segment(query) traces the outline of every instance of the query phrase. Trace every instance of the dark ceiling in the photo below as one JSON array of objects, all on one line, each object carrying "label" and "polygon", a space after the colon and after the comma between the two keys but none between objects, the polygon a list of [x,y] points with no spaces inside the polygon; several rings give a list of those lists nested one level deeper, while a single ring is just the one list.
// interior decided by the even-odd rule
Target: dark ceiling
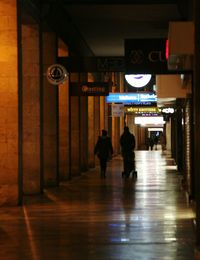
[{"label": "dark ceiling", "polygon": [[95,55],[100,56],[124,56],[124,39],[129,38],[162,38],[167,36],[168,24],[168,20],[180,20],[180,16],[176,5],[161,5],[163,6],[155,5],[105,5],[107,6],[99,5],[91,5],[93,6],[80,5],[78,6],[69,6],[65,8],[72,18],[74,24],[81,33]]},{"label": "dark ceiling", "polygon": [[[51,20],[53,16],[58,27],[63,27],[62,33],[68,34],[69,32],[75,36],[79,35],[81,40],[94,56],[124,56],[124,39],[130,38],[134,39],[143,38],[160,38],[167,37],[168,31],[168,25],[169,21],[188,20],[191,18],[191,2],[184,0],[165,0],[161,1],[151,0],[136,0],[128,1],[106,0],[108,1],[94,0],[43,0],[43,4],[51,6]],[[56,16],[55,10],[58,9],[58,4],[61,11],[62,8],[62,14]],[[68,36],[68,41],[73,45],[71,37]],[[66,29],[69,24],[72,29]]]}]

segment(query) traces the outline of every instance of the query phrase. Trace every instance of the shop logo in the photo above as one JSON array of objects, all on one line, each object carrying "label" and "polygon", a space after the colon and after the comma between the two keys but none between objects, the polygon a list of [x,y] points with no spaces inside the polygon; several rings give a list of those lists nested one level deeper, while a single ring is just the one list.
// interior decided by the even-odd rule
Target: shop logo
[{"label": "shop logo", "polygon": [[135,64],[139,64],[143,63],[144,59],[144,54],[142,50],[132,50],[130,55],[131,63]]},{"label": "shop logo", "polygon": [[63,66],[59,64],[54,64],[50,66],[47,70],[47,79],[51,84],[56,85],[62,84],[68,77],[68,73],[64,66]]}]

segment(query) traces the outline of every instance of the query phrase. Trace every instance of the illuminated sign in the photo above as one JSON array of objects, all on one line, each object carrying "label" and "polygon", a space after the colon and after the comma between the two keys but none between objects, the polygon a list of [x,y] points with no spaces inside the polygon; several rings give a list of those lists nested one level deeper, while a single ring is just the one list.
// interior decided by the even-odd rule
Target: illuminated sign
[{"label": "illuminated sign", "polygon": [[174,108],[169,108],[171,107],[167,108],[163,108],[161,109],[162,113],[171,114],[175,113],[174,112]]},{"label": "illuminated sign", "polygon": [[109,83],[107,82],[90,82],[80,83],[70,82],[70,95],[73,96],[104,96],[108,95],[109,91]]},{"label": "illuminated sign", "polygon": [[156,107],[125,107],[125,112],[130,113],[160,113],[160,109]]},{"label": "illuminated sign", "polygon": [[166,44],[165,55],[167,61],[169,57],[169,41],[170,40],[166,39]]},{"label": "illuminated sign", "polygon": [[150,81],[152,76],[150,75],[152,74],[129,74],[125,75],[125,78],[128,83],[132,86],[138,88],[140,88],[146,86]]},{"label": "illuminated sign", "polygon": [[157,131],[163,132],[163,128],[155,128],[151,127],[153,128],[148,128],[148,130],[149,132],[154,131],[154,132]]},{"label": "illuminated sign", "polygon": [[146,92],[142,93],[109,93],[109,94],[106,98],[106,102],[109,103],[122,103],[127,104],[142,105],[156,103],[157,101],[157,97],[154,93],[150,92]]},{"label": "illuminated sign", "polygon": [[163,117],[135,117],[135,124],[146,125],[161,125],[165,124],[165,120],[164,122]]}]

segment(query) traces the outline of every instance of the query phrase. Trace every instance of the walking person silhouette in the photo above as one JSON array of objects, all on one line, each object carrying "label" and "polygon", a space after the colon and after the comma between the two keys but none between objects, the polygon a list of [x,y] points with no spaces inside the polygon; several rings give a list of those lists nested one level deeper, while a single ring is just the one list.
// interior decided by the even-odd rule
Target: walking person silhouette
[{"label": "walking person silhouette", "polygon": [[135,174],[135,176],[137,176],[137,172],[135,170],[135,155],[134,151],[135,147],[135,136],[131,133],[130,132],[128,127],[126,125],[124,128],[124,131],[120,138],[120,142],[122,153],[123,160],[124,170],[122,174],[122,177],[124,177],[128,178],[131,172]]},{"label": "walking person silhouette", "polygon": [[106,174],[107,162],[110,156],[111,155],[113,154],[113,150],[112,143],[110,137],[107,136],[107,131],[103,129],[102,131],[102,135],[100,136],[99,137],[94,149],[94,154],[98,156],[100,163],[100,174],[101,178],[106,178]]}]

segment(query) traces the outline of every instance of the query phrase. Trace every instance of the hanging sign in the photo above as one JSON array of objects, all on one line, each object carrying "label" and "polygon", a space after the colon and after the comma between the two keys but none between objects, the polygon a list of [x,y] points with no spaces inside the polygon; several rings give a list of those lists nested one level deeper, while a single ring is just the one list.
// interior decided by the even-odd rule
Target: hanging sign
[{"label": "hanging sign", "polygon": [[144,105],[151,106],[156,105],[157,99],[157,97],[155,93],[151,92],[144,92],[142,93],[109,93],[109,94],[106,98],[106,102],[109,103],[121,103],[125,105],[141,105],[146,106]]},{"label": "hanging sign", "polygon": [[144,107],[146,106],[142,107],[126,106],[125,108],[125,112],[128,113],[151,113],[149,114],[156,113],[160,113],[160,109],[159,108],[155,106],[156,107]]},{"label": "hanging sign", "polygon": [[124,57],[120,56],[95,57],[76,57],[72,56],[74,57],[60,57],[58,58],[58,62],[67,68],[68,71],[73,72],[121,72],[125,71],[125,61]]},{"label": "hanging sign", "polygon": [[166,41],[165,37],[160,39],[126,39],[125,42],[125,68],[126,74],[142,74],[140,73],[149,74],[167,74],[169,73],[167,65],[166,52]]},{"label": "hanging sign", "polygon": [[71,82],[70,85],[70,95],[73,96],[105,96],[109,94],[109,82],[93,82],[77,83]]},{"label": "hanging sign", "polygon": [[124,105],[122,104],[112,104],[112,117],[123,117],[124,115]]}]

